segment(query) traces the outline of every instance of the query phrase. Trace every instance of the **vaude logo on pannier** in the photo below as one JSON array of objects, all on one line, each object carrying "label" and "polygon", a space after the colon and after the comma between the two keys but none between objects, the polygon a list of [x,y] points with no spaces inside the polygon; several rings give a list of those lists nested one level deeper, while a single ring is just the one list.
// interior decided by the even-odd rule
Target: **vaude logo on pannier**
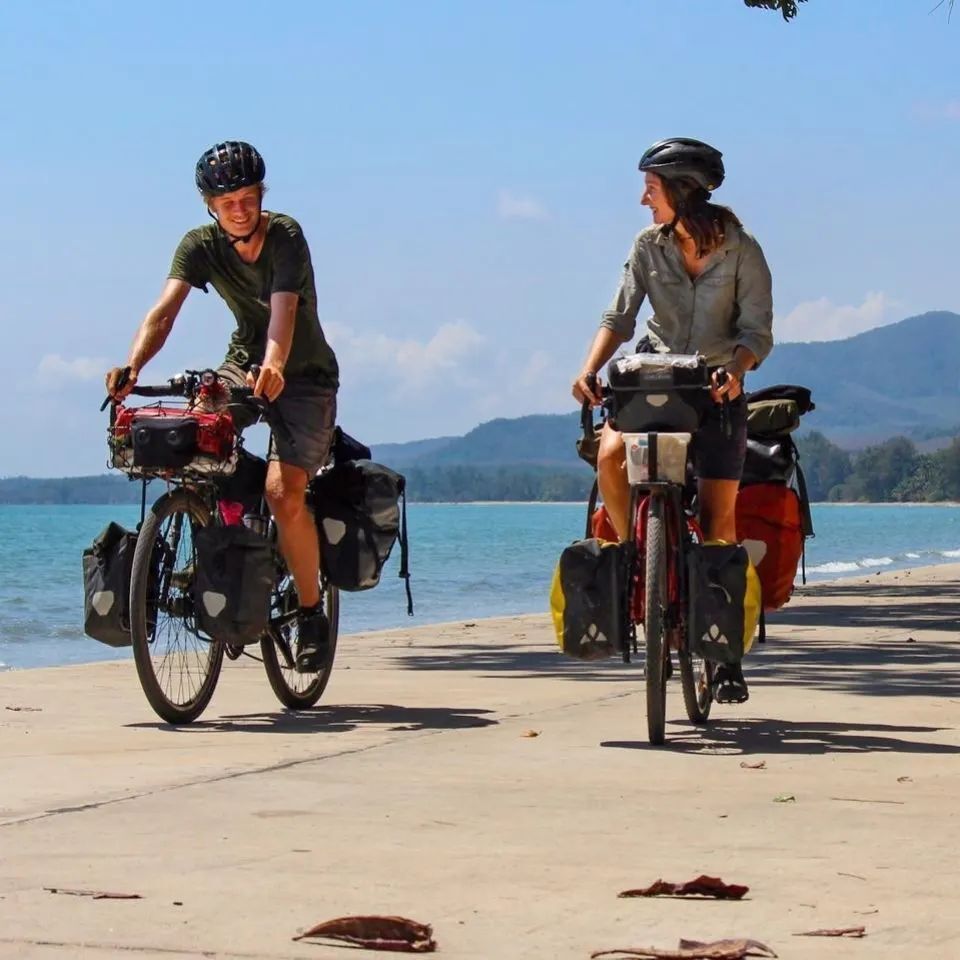
[{"label": "vaude logo on pannier", "polygon": [[729,646],[729,641],[722,631],[716,624],[712,624],[709,628],[703,635],[700,640],[704,643],[709,643],[711,642],[726,646]]}]

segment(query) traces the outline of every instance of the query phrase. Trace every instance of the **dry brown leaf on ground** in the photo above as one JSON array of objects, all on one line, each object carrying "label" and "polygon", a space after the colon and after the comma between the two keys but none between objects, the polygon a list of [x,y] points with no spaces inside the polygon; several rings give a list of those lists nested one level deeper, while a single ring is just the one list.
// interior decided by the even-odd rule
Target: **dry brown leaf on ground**
[{"label": "dry brown leaf on ground", "polygon": [[292,939],[297,940],[312,938],[330,939],[356,945],[365,949],[398,952],[434,952],[437,946],[432,935],[432,927],[403,917],[374,915],[370,916],[351,916],[332,919],[318,924]]},{"label": "dry brown leaf on ground", "polygon": [[42,708],[23,706],[6,706],[5,710],[13,712],[42,712]]},{"label": "dry brown leaf on ground", "polygon": [[777,954],[770,948],[756,940],[725,940],[709,943],[681,940],[677,949],[661,948],[623,948],[611,950],[596,951],[591,954],[591,960],[601,957],[612,956],[622,960],[633,958],[640,960],[742,960],[747,957],[759,957],[776,958]]},{"label": "dry brown leaf on ground", "polygon": [[761,761],[753,763],[742,761],[740,763],[740,767],[746,769],[766,769],[766,761]]},{"label": "dry brown leaf on ground", "polygon": [[617,895],[621,898],[665,896],[696,896],[739,900],[749,891],[749,887],[740,885],[725,883],[719,878],[702,875],[693,880],[680,884],[670,883],[659,879],[649,887],[622,891]]},{"label": "dry brown leaf on ground", "polygon": [[912,782],[912,778],[908,776],[901,776],[897,778],[897,782],[900,783]]},{"label": "dry brown leaf on ground", "polygon": [[138,899],[142,899],[140,894],[65,888],[43,888],[47,891],[54,894],[89,897],[93,899],[122,899],[127,900]]},{"label": "dry brown leaf on ground", "polygon": [[780,794],[774,798],[774,802],[781,803],[795,802],[796,800],[795,795],[789,794]]},{"label": "dry brown leaf on ground", "polygon": [[540,731],[530,729],[525,731],[522,736],[526,738],[534,738],[540,736]]},{"label": "dry brown leaf on ground", "polygon": [[840,937],[861,938],[867,935],[864,926],[830,929],[822,929],[792,934],[796,936],[821,937]]}]

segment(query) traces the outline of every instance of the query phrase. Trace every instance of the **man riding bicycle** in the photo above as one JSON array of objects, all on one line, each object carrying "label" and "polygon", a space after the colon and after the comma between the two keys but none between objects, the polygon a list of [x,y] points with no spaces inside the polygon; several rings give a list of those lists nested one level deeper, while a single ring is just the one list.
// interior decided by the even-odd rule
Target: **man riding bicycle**
[{"label": "man riding bicycle", "polygon": [[191,289],[213,286],[231,310],[237,324],[218,374],[227,384],[253,387],[254,395],[275,403],[289,434],[272,438],[264,493],[277,525],[281,550],[295,582],[299,600],[299,626],[296,667],[305,673],[319,670],[327,658],[329,625],[322,606],[319,584],[320,555],[316,526],[304,499],[308,483],[328,457],[334,433],[339,372],[336,358],[321,329],[311,255],[300,225],[290,216],[263,210],[265,163],[255,148],[242,140],[218,143],[203,154],[196,165],[195,183],[214,222],[188,231],[176,249],[166,283],[156,304],[148,311],[134,339],[125,368],[112,368],[106,375],[107,392],[118,401],[136,384],[140,371],[162,348]]},{"label": "man riding bicycle", "polygon": [[[725,175],[721,152],[701,141],[675,137],[652,145],[638,163],[646,179],[641,203],[651,209],[654,223],[637,234],[612,304],[604,314],[582,370],[572,386],[577,402],[601,403],[596,374],[634,334],[638,312],[646,297],[654,309],[642,348],[660,352],[703,354],[712,372],[713,398],[692,441],[698,476],[699,519],[707,540],[736,541],[736,500],[746,452],[746,405],[742,390],[743,377],[766,357],[773,345],[771,276],[761,248],[729,208],[710,203],[711,192],[721,185]],[[621,541],[628,536],[630,495],[622,435],[606,424],[601,437],[598,462],[598,483],[608,513]],[[739,663],[717,668],[714,691],[718,702],[743,702],[749,694]],[[726,421],[722,413],[724,400],[728,404]]]}]

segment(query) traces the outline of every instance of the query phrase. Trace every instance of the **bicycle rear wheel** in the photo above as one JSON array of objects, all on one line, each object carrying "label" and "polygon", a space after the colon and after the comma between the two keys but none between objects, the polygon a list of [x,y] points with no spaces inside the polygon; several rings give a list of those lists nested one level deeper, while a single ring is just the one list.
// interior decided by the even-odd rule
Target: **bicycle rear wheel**
[{"label": "bicycle rear wheel", "polygon": [[181,488],[161,496],[147,514],[139,533],[132,566],[130,608],[133,652],[140,683],[151,706],[161,718],[173,724],[187,723],[199,716],[211,700],[220,672],[224,650],[222,643],[201,638],[197,633],[193,613],[192,582],[196,561],[193,533],[211,522],[210,512],[202,499],[194,492]]},{"label": "bicycle rear wheel", "polygon": [[667,548],[663,496],[654,495],[649,498],[645,544],[645,583],[644,614],[646,697],[648,736],[650,743],[656,745],[663,744],[665,738],[666,662],[669,652],[665,636],[664,615],[667,602],[666,585]]},{"label": "bicycle rear wheel", "polygon": [[301,673],[296,670],[295,659],[298,630],[296,590],[291,577],[284,574],[277,591],[270,626],[260,642],[265,671],[274,693],[283,705],[293,710],[304,710],[314,706],[321,698],[332,672],[338,635],[339,615],[339,594],[337,588],[327,584],[322,591],[324,607],[329,623],[329,653],[323,666],[316,673]]}]

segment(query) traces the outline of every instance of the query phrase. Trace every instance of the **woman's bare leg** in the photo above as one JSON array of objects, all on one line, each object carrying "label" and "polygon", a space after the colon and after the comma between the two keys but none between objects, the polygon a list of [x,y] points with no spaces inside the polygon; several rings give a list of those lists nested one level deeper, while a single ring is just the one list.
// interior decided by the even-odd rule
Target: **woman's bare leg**
[{"label": "woman's bare leg", "polygon": [[700,523],[706,540],[721,540],[731,543],[737,542],[736,529],[736,505],[739,483],[735,480],[699,479]]},{"label": "woman's bare leg", "polygon": [[601,495],[609,517],[621,541],[629,539],[629,513],[630,491],[627,477],[625,445],[621,434],[605,423],[601,436],[598,458],[598,482]]}]

